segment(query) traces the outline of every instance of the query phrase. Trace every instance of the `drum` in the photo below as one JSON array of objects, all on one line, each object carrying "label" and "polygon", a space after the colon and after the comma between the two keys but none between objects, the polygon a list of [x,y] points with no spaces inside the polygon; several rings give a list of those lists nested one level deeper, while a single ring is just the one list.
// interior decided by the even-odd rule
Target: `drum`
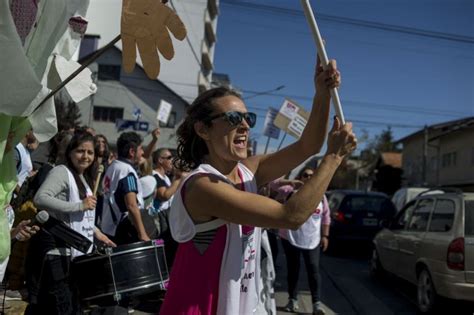
[{"label": "drum", "polygon": [[84,308],[104,307],[116,304],[123,299],[137,296],[160,290],[165,290],[169,278],[164,249],[164,245],[162,239],[145,242],[139,242],[107,249],[105,253],[96,253],[78,257],[72,263],[72,276],[78,290],[78,295]]}]

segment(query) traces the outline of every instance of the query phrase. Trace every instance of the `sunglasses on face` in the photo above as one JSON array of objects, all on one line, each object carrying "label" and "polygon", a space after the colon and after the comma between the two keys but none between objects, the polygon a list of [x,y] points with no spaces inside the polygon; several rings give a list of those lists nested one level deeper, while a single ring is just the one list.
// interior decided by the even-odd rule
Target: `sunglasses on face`
[{"label": "sunglasses on face", "polygon": [[170,160],[174,157],[171,155],[170,156],[162,157],[161,158],[163,159]]},{"label": "sunglasses on face", "polygon": [[241,124],[244,118],[250,128],[254,127],[256,123],[257,116],[255,113],[249,112],[244,113],[235,111],[230,111],[224,113],[218,114],[210,117],[206,120],[210,121],[223,117],[229,124],[231,127],[235,127]]},{"label": "sunglasses on face", "polygon": [[311,173],[305,173],[301,176],[304,178],[309,178],[313,176],[313,174]]}]

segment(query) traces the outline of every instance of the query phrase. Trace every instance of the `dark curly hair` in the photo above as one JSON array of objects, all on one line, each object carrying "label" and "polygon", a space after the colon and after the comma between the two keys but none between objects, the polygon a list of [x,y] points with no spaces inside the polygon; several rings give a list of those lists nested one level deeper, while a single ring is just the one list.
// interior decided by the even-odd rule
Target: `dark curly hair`
[{"label": "dark curly hair", "polygon": [[204,92],[197,97],[187,110],[187,114],[184,121],[179,127],[177,131],[178,144],[176,157],[173,161],[174,166],[179,169],[185,171],[189,171],[198,167],[203,161],[204,156],[209,153],[207,146],[203,139],[197,135],[194,129],[194,124],[199,121],[203,122],[206,126],[211,126],[211,122],[207,119],[214,111],[215,106],[214,101],[219,98],[227,96],[233,96],[241,98],[241,95],[235,91],[226,87],[217,87]]}]

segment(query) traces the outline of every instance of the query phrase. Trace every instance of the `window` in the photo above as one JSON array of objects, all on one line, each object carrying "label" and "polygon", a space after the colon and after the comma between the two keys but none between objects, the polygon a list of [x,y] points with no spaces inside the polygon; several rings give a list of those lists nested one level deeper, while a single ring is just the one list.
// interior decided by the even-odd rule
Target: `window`
[{"label": "window", "polygon": [[341,206],[341,210],[344,212],[372,212],[379,213],[384,211],[388,211],[395,212],[394,207],[391,201],[384,197],[372,196],[347,196],[344,200]]},{"label": "window", "polygon": [[340,194],[336,193],[332,193],[329,198],[328,202],[330,210],[331,209],[338,209],[341,202],[344,196]]},{"label": "window", "polygon": [[465,235],[468,236],[474,236],[474,201],[470,200],[465,202]]},{"label": "window", "polygon": [[168,121],[167,123],[162,123],[164,122],[159,121],[159,127],[162,128],[174,128],[176,124],[176,112],[174,111],[172,111],[169,116]]},{"label": "window", "polygon": [[431,157],[430,165],[430,169],[433,171],[436,171],[438,166],[437,167],[438,161],[437,157]]},{"label": "window", "polygon": [[436,232],[445,232],[450,230],[453,224],[455,211],[455,203],[451,200],[439,199],[436,203],[435,208],[432,215],[430,224],[429,231]]},{"label": "window", "polygon": [[103,65],[99,65],[98,74],[98,79],[101,80],[114,80],[118,81],[120,80],[121,66],[119,65],[109,65],[101,64]]},{"label": "window", "polygon": [[445,168],[452,166],[456,166],[457,162],[457,153],[455,152],[450,152],[442,155],[442,167]]},{"label": "window", "polygon": [[93,114],[94,120],[95,121],[110,122],[114,122],[114,124],[117,119],[123,119],[123,115],[124,109],[122,108],[110,107],[94,106]]},{"label": "window", "polygon": [[415,231],[426,231],[431,210],[433,206],[433,199],[421,199],[417,205],[415,209],[409,224],[408,230]]},{"label": "window", "polygon": [[391,223],[390,229],[394,230],[403,229],[406,227],[410,219],[412,214],[415,207],[415,201],[414,201],[410,203],[403,209],[400,212],[396,217],[392,224]]}]

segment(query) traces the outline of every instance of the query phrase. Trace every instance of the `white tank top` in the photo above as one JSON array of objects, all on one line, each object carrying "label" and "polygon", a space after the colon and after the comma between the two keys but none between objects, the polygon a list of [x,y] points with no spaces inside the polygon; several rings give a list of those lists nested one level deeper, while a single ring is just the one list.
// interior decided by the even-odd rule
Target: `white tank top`
[{"label": "white tank top", "polygon": [[304,249],[310,250],[315,248],[319,245],[321,236],[321,221],[323,210],[323,202],[320,202],[315,210],[311,215],[306,222],[301,225],[297,230],[280,229],[280,236],[285,239],[289,241],[292,245],[299,248]]},{"label": "white tank top", "polygon": [[[261,229],[256,227],[243,226],[218,219],[213,221],[227,225],[227,234],[225,247],[223,255],[219,279],[219,299],[217,309],[217,314],[233,315],[238,314],[255,314],[259,301],[259,294],[262,288],[260,273]],[[196,233],[206,231],[206,225],[215,230],[216,225],[209,222],[201,224],[195,224],[189,215],[182,199],[181,189],[188,179],[197,173],[213,174],[219,177],[224,181],[232,184],[224,175],[210,165],[202,163],[198,168],[191,172],[181,184],[176,193],[170,210],[170,227],[173,238],[178,242],[183,243],[193,239]],[[245,191],[257,194],[257,187],[254,174],[240,162],[238,168]]]},{"label": "white tank top", "polygon": [[18,179],[18,186],[22,187],[22,185],[33,169],[30,152],[25,148],[21,142],[15,147],[18,151],[20,160],[20,165],[17,177]]},{"label": "white tank top", "polygon": [[[114,160],[111,165],[107,169],[102,184],[104,195],[101,226],[100,225],[101,231],[109,235],[114,236],[118,225],[128,214],[128,212],[124,212],[125,208],[120,210],[115,199],[115,192],[118,187],[119,181],[132,173],[136,179],[137,187],[137,202],[140,209],[144,209],[144,203],[141,183],[135,169],[128,163],[118,160]],[[124,196],[118,196],[122,198]]]},{"label": "white tank top", "polygon": [[[77,211],[70,213],[69,227],[89,239],[92,243],[94,242],[93,235],[94,237],[95,219],[95,209],[90,210]],[[78,187],[73,175],[67,167],[60,165],[59,167],[63,167],[67,170],[69,183],[69,202],[76,203],[81,202],[79,191]],[[71,248],[71,258],[73,259],[78,256],[92,252],[93,245],[91,245],[87,252],[84,253],[73,248]],[[87,192],[87,196],[92,196],[92,191],[87,183],[83,182]]]}]

